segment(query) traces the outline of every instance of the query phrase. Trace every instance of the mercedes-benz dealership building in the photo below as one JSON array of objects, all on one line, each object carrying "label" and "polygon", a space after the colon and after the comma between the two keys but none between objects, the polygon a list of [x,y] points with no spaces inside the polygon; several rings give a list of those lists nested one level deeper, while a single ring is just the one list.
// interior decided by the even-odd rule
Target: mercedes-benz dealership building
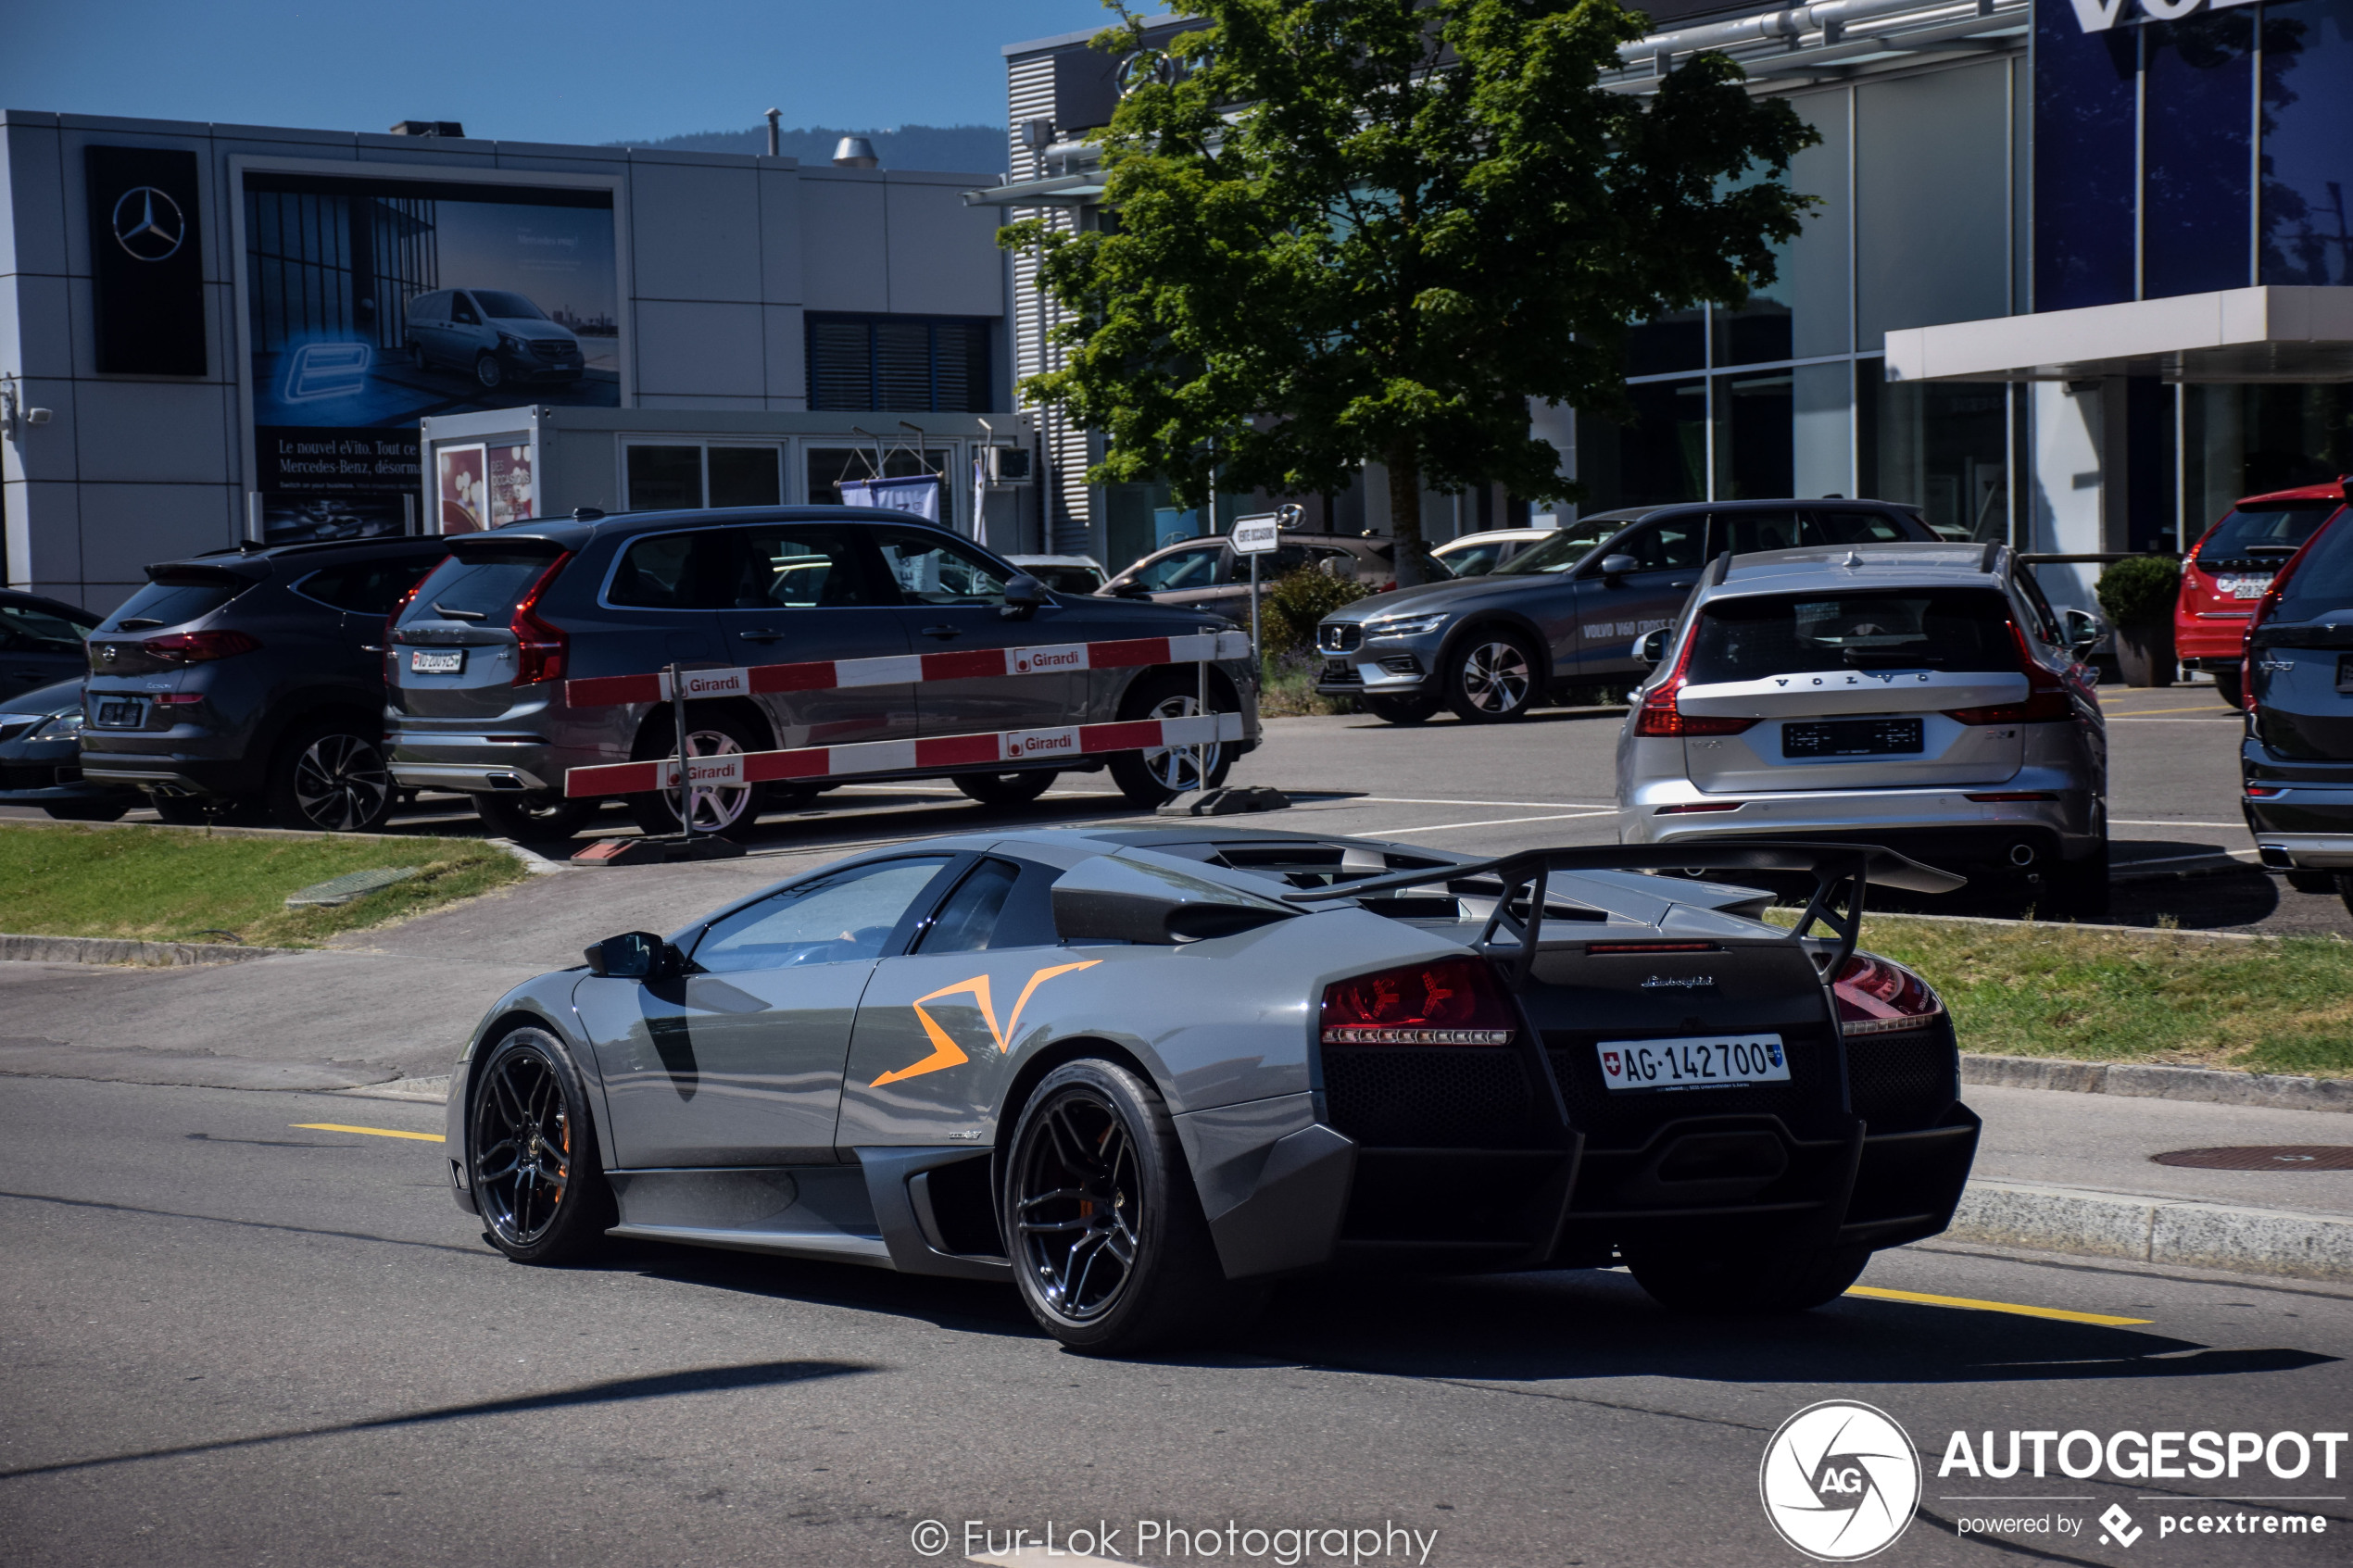
[{"label": "mercedes-benz dealership building", "polygon": [[[141,583],[145,563],[255,540],[492,526],[580,507],[670,507],[837,499],[837,483],[874,473],[938,472],[944,517],[1010,549],[1022,544],[1024,490],[971,482],[977,448],[1018,440],[996,217],[959,197],[986,175],[800,165],[791,158],[490,142],[422,121],[373,135],[7,111],[0,119],[0,484],[7,582],[106,611]],[[426,420],[483,433],[436,465],[420,445]],[[565,430],[561,451],[537,449],[540,431]]]},{"label": "mercedes-benz dealership building", "polygon": [[[1793,168],[1793,184],[1819,201],[1800,237],[1781,250],[1779,280],[1739,309],[1703,308],[1637,327],[1627,350],[1635,420],[1624,425],[1538,406],[1531,417],[1586,489],[1585,508],[1754,496],[1870,495],[1914,503],[1947,533],[2051,552],[2115,552],[2192,541],[2235,496],[2353,471],[2353,0],[1839,0],[1786,10],[1663,0],[1646,7],[1657,31],[1626,52],[1612,91],[1648,94],[1677,58],[1706,47],[1730,51],[1758,93],[1785,98],[1821,138]],[[1084,138],[1117,103],[1118,65],[1075,34],[1006,48],[1013,177],[969,199],[1079,226],[1099,221],[1102,179]],[[1045,431],[1055,546],[1098,552],[1111,567],[1205,521],[1142,486],[1088,486],[1082,475],[1096,439],[1047,414]],[[1425,496],[1424,532],[1440,539],[1525,511],[1508,495]],[[1056,311],[1016,269],[1012,320],[1019,368],[1047,365]],[[1308,508],[1336,527],[1386,529],[1386,485],[1375,469],[1347,495]],[[2086,603],[2088,569],[2045,574],[2054,595]],[[1161,18],[1162,37],[1189,24]]]}]

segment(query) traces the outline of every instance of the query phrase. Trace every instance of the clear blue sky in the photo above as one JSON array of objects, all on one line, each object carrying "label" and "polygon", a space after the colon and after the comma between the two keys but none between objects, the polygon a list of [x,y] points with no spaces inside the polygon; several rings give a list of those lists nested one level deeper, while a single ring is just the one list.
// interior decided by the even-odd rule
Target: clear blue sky
[{"label": "clear blue sky", "polygon": [[0,107],[376,132],[401,119],[459,119],[472,136],[587,144],[751,126],[773,105],[787,125],[889,130],[902,124],[1004,123],[1003,44],[1099,27],[1113,19],[1096,0],[418,0],[397,5],[250,0],[11,0],[0,8]]}]

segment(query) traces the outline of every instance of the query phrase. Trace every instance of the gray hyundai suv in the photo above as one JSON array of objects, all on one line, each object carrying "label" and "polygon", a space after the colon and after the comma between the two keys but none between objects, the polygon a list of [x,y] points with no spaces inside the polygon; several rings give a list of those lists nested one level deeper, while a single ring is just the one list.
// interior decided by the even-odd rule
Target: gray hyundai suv
[{"label": "gray hyundai suv", "polygon": [[[689,671],[1168,636],[1232,627],[1222,619],[1174,607],[1053,592],[974,543],[900,513],[832,506],[580,516],[450,537],[450,557],[395,614],[389,653],[391,771],[403,787],[464,791],[493,830],[512,836],[563,837],[585,823],[601,801],[563,794],[569,769],[675,756],[676,732],[668,704],[572,705],[566,680],[656,673],[673,662]],[[1164,665],[765,693],[687,703],[690,757],[1179,717],[1199,711],[1199,667]],[[948,777],[975,800],[1012,805],[1037,798],[1059,771],[1106,769],[1129,799],[1153,806],[1197,784],[1189,750],[1055,757],[985,771],[910,771],[888,777]],[[761,810],[807,803],[818,786],[774,783],[694,791],[697,830],[724,833]],[[1209,750],[1211,785],[1257,740],[1256,684],[1246,659],[1212,666],[1209,708],[1243,716],[1243,740]],[[623,797],[646,832],[676,831],[674,797],[655,791]]]},{"label": "gray hyundai suv", "polygon": [[1671,621],[1707,560],[1728,549],[1742,553],[1797,546],[1936,539],[1914,510],[1894,503],[1828,499],[1714,502],[1613,510],[1572,522],[1485,574],[1367,596],[1325,617],[1318,629],[1319,694],[1357,697],[1368,711],[1393,723],[1416,723],[1444,708],[1473,722],[1516,720],[1566,686],[1638,679],[1643,671],[1629,650],[1636,635]]},{"label": "gray hyundai suv", "polygon": [[1675,625],[1629,643],[1629,655],[1656,664],[1629,713],[1617,750],[1620,842],[1659,846],[1732,837],[1816,837],[1879,845],[2075,914],[2100,913],[2108,895],[2105,729],[2091,671],[2082,659],[2107,628],[2083,610],[2058,615],[2005,546],[1950,544],[1812,548],[1718,558]]}]

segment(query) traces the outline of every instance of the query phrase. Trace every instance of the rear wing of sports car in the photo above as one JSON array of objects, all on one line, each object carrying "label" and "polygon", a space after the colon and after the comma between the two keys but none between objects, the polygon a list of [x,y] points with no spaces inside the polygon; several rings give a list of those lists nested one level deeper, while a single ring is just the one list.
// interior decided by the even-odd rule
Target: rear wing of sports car
[{"label": "rear wing of sports car", "polygon": [[1518,948],[1508,978],[1515,988],[1525,984],[1535,961],[1551,876],[1555,872],[1624,871],[1735,872],[1745,871],[1810,873],[1815,888],[1787,939],[1797,944],[1822,927],[1837,945],[1825,968],[1833,975],[1843,969],[1857,945],[1868,883],[1924,894],[1944,894],[1965,885],[1967,878],[1928,866],[1887,848],[1851,844],[1753,841],[1666,846],[1574,847],[1530,850],[1495,859],[1394,873],[1283,894],[1285,902],[1306,904],[1337,901],[1445,881],[1494,876],[1503,891],[1478,939],[1482,948],[1510,943]]}]

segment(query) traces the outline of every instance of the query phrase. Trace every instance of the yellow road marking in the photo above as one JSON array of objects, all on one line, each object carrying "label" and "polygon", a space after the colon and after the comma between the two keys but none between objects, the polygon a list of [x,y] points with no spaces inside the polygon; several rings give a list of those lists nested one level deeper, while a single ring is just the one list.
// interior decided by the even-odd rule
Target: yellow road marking
[{"label": "yellow road marking", "polygon": [[1997,1312],[2106,1326],[2143,1325],[2154,1320],[2075,1311],[2068,1310],[1914,1292],[1880,1287],[1856,1286],[1846,1290],[1845,1295],[1908,1303]]},{"label": "yellow road marking", "polygon": [[446,1142],[446,1136],[439,1135],[343,1124],[322,1123],[302,1123],[289,1125],[299,1130],[315,1130],[383,1136],[419,1141]]}]

